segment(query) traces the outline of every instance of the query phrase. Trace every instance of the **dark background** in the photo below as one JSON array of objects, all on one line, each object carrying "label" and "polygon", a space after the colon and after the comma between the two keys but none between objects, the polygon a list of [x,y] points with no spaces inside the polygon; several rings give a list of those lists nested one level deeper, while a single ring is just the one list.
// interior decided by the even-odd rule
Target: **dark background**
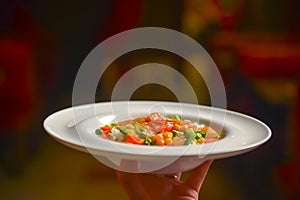
[{"label": "dark background", "polygon": [[[226,88],[228,109],[246,113],[261,120],[272,128],[273,136],[269,142],[256,150],[241,156],[215,161],[200,193],[200,199],[299,199],[299,144],[300,102],[299,98],[300,46],[299,36],[300,28],[300,3],[296,0],[181,0],[129,0],[125,1],[119,0],[104,1],[96,0],[77,1],[65,0],[56,1],[46,0],[1,0],[0,5],[0,200],[29,199],[126,199],[118,182],[114,171],[100,163],[91,156],[68,148],[51,139],[43,129],[42,124],[45,117],[54,112],[72,105],[71,95],[76,74],[83,60],[94,47],[107,38],[122,31],[138,27],[152,26],[169,28],[185,33],[194,39],[209,52],[221,72]],[[200,75],[185,61],[170,53],[156,50],[139,50],[122,56],[112,63],[101,79],[96,96],[97,102],[110,100],[112,90],[117,80],[128,70],[143,63],[158,62],[171,66],[181,72],[190,82],[198,96],[199,104],[210,105],[210,99]],[[132,99],[151,99],[176,101],[174,94],[167,88],[157,85],[146,85],[141,87],[133,94]]]}]

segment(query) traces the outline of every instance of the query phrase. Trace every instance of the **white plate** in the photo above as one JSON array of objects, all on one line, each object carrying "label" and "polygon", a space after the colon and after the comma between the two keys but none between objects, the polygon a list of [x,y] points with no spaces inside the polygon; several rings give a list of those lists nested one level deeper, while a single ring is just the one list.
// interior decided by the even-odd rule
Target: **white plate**
[{"label": "white plate", "polygon": [[[256,119],[243,114],[223,109],[184,103],[156,101],[118,101],[114,102],[105,102],[72,107],[56,112],[47,117],[44,122],[44,129],[56,140],[67,146],[77,150],[90,153],[101,162],[115,169],[130,172],[175,173],[190,170],[207,160],[224,158],[242,154],[251,151],[266,142],[271,136],[271,131],[268,126]],[[99,137],[93,132],[101,125],[115,121],[120,121],[150,114],[152,112],[161,112],[167,115],[172,115],[177,114],[184,118],[203,123],[212,127],[223,134],[225,137],[217,142],[198,145],[178,146],[166,146],[164,147],[128,144],[106,140]]]}]

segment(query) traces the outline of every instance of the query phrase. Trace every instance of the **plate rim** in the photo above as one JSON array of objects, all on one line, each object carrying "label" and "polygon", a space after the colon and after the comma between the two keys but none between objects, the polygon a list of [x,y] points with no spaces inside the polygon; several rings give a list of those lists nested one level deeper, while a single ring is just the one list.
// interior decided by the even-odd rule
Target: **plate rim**
[{"label": "plate rim", "polygon": [[[164,101],[157,101],[136,100],[132,101],[113,101],[101,102],[86,104],[79,105],[66,108],[59,110],[53,113],[46,117],[43,123],[44,128],[49,135],[57,141],[71,148],[84,152],[89,152],[89,150],[98,151],[104,154],[124,154],[130,152],[111,151],[95,148],[88,147],[80,143],[80,139],[77,144],[62,137],[56,137],[61,134],[54,134],[50,129],[48,122],[50,119],[61,114],[71,112],[72,114],[74,108],[94,107],[114,103],[119,104],[129,103],[134,104],[143,104],[148,103],[176,105],[180,104],[187,106],[196,106],[201,109],[216,110],[214,111],[226,112],[226,117],[228,113],[229,114],[243,118],[246,118],[255,122],[259,124],[265,128],[267,135],[259,142],[254,143],[256,144],[246,146],[243,148],[233,150],[229,148],[226,152],[225,150],[221,152],[213,151],[207,154],[206,156],[215,157],[219,158],[232,156],[242,154],[252,150],[260,146],[266,142],[271,138],[272,134],[271,129],[263,122],[249,115],[234,111],[220,108],[197,104],[176,102]],[[148,157],[152,157],[177,156],[200,156],[199,152],[193,154],[189,151],[185,151],[182,155],[174,154],[158,154],[152,155],[141,153],[136,152],[136,154],[131,152],[131,156],[138,157],[143,156]],[[185,146],[168,147],[163,147],[163,148],[176,149],[183,149],[187,147]],[[146,147],[142,145],[130,145],[134,149],[139,149]],[[120,143],[120,146],[129,145],[127,144]],[[200,147],[202,148],[208,145],[204,144],[200,144],[204,146]],[[187,145],[193,148],[194,145]],[[149,148],[157,148],[152,146]],[[194,146],[200,146],[199,144]],[[119,143],[118,141],[114,143]]]}]

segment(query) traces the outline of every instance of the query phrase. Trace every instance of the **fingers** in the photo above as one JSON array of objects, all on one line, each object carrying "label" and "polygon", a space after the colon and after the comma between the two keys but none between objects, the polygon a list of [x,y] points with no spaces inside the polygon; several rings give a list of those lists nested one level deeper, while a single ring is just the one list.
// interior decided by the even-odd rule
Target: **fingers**
[{"label": "fingers", "polygon": [[138,166],[138,162],[135,160],[126,160],[122,159],[120,163],[120,165],[118,171],[122,171],[130,173],[137,173],[139,171]]},{"label": "fingers", "polygon": [[155,197],[164,197],[160,199],[165,199],[175,191],[177,195],[181,194],[196,197],[199,192],[212,161],[206,161],[198,167],[194,169],[184,183],[180,181],[181,173],[175,174],[169,174],[160,176],[153,174],[147,174],[129,173],[125,172],[117,171],[119,181],[123,187],[128,196],[130,200],[148,199],[152,199]]},{"label": "fingers", "polygon": [[142,184],[140,182],[140,174],[136,173],[134,173],[138,171],[138,165],[137,161],[133,160],[121,160],[120,167],[123,171],[116,171],[118,178],[118,179],[127,195],[129,199],[133,200],[142,199],[144,195],[144,192]]},{"label": "fingers", "polygon": [[164,175],[164,177],[169,178],[174,180],[178,180],[179,181],[181,177],[181,174],[183,173],[177,173],[175,174],[168,174]]},{"label": "fingers", "polygon": [[213,161],[211,160],[205,162],[198,167],[194,169],[185,182],[185,184],[191,188],[199,193],[200,189],[202,185],[206,175]]},{"label": "fingers", "polygon": [[138,199],[142,199],[144,195],[144,191],[142,186],[140,183],[139,178],[140,174],[128,173],[126,172],[116,171],[118,178],[118,179],[127,195],[128,195],[129,199],[135,200]]}]

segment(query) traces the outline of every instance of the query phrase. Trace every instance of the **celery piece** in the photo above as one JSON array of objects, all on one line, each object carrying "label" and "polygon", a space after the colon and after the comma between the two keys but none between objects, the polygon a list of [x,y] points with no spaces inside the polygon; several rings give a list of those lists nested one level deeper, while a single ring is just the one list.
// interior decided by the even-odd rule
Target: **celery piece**
[{"label": "celery piece", "polygon": [[192,129],[188,129],[185,131],[185,135],[186,141],[185,139],[184,145],[188,145],[192,143],[194,140],[196,136],[196,134]]}]

